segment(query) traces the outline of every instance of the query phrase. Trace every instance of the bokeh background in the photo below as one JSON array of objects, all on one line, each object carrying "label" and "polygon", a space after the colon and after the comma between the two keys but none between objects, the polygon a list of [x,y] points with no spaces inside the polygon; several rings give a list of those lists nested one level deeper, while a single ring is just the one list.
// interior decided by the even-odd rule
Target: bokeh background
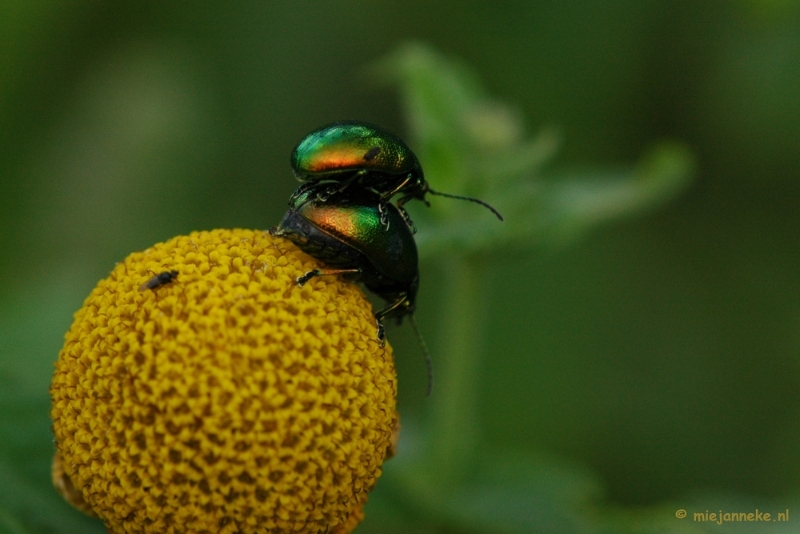
[{"label": "bokeh background", "polygon": [[[620,168],[632,165],[653,142],[669,137],[687,143],[698,162],[692,185],[660,209],[601,226],[574,242],[508,251],[490,262],[485,278],[488,337],[477,402],[482,444],[569,464],[599,488],[583,527],[556,517],[540,531],[570,532],[593,528],[689,528],[673,516],[676,508],[748,510],[753,503],[781,511],[800,501],[800,208],[800,2],[789,0],[647,0],[323,2],[114,2],[111,1],[5,1],[0,7],[0,532],[103,532],[102,525],[69,509],[50,488],[49,382],[54,361],[75,310],[98,280],[129,253],[191,230],[225,227],[267,228],[278,222],[296,185],[287,161],[292,147],[307,131],[340,118],[357,118],[381,124],[405,137],[409,130],[396,91],[368,75],[367,67],[409,40],[421,41],[470,65],[491,95],[514,106],[531,134],[550,126],[560,131],[562,146],[547,170]],[[400,498],[389,467],[367,511],[363,532],[493,532],[492,528],[452,520]],[[425,399],[425,369],[413,336],[407,327],[389,329],[399,368],[401,414],[413,433],[436,433],[423,423],[437,394]],[[445,318],[438,289],[445,274],[430,258],[423,263],[418,319],[423,334],[432,339]]]}]

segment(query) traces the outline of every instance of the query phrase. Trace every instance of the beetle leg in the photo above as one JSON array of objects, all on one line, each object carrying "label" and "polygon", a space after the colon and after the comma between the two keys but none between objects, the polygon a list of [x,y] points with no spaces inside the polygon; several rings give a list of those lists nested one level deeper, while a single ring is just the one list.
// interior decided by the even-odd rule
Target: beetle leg
[{"label": "beetle leg", "polygon": [[398,209],[405,223],[409,228],[413,234],[417,234],[417,230],[415,225],[411,219],[408,213],[402,206],[398,205]]},{"label": "beetle leg", "polygon": [[391,191],[382,194],[380,198],[381,203],[389,200],[401,190],[410,182],[413,176],[410,173],[402,182]]},{"label": "beetle leg", "polygon": [[378,338],[381,342],[381,346],[385,346],[385,331],[383,323],[383,318],[390,313],[408,302],[408,298],[407,293],[401,293],[397,300],[389,305],[385,308],[379,311],[374,314],[378,326],[377,333]]},{"label": "beetle leg", "polygon": [[319,185],[313,182],[305,182],[296,189],[291,196],[289,201],[289,205],[292,205],[295,201],[299,197],[317,185]]},{"label": "beetle leg", "polygon": [[329,186],[322,188],[322,191],[317,193],[317,198],[320,202],[324,202],[328,201],[331,196],[338,192],[337,188],[334,186]]},{"label": "beetle leg", "polygon": [[379,201],[378,208],[380,219],[381,224],[387,232],[389,229],[389,225],[390,225],[388,216],[388,212],[386,207],[386,203],[383,201]]},{"label": "beetle leg", "polygon": [[[412,180],[413,176],[410,173],[405,179],[392,190],[381,195],[378,200],[378,205],[381,218],[381,222],[388,232],[389,227],[388,216],[386,212],[385,204],[391,200],[391,198],[401,191]],[[407,212],[402,206],[408,199],[413,198],[413,194],[408,196],[402,197],[396,204],[406,224],[413,233],[416,233],[416,229]]]},{"label": "beetle leg", "polygon": [[385,346],[385,331],[384,326],[381,320],[376,318],[377,326],[377,336],[380,342],[382,348]]},{"label": "beetle leg", "polygon": [[[414,198],[421,198],[414,195],[407,195],[402,197],[397,200],[396,205],[402,216],[407,225],[414,235],[417,231],[413,222],[404,207],[405,203]],[[423,198],[420,199],[430,208],[429,202]]]},{"label": "beetle leg", "polygon": [[300,286],[302,286],[314,277],[327,275],[350,274],[359,274],[363,271],[359,268],[353,268],[351,269],[315,269],[304,274],[296,279],[296,283]]},{"label": "beetle leg", "polygon": [[418,196],[414,194],[410,194],[402,197],[396,202],[397,208],[402,208],[409,200],[413,199],[417,199],[422,201],[427,207],[431,206],[429,201],[422,196]]},{"label": "beetle leg", "polygon": [[342,182],[340,186],[337,188],[337,192],[342,192],[354,182],[356,181],[366,174],[368,173],[363,170],[356,172],[351,176]]}]

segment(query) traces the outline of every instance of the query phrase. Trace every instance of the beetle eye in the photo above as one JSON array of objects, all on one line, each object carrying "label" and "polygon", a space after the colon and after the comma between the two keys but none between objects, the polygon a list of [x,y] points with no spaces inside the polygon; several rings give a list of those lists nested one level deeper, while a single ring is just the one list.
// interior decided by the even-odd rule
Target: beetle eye
[{"label": "beetle eye", "polygon": [[367,151],[363,159],[366,161],[370,161],[376,157],[381,151],[380,147],[376,146]]}]

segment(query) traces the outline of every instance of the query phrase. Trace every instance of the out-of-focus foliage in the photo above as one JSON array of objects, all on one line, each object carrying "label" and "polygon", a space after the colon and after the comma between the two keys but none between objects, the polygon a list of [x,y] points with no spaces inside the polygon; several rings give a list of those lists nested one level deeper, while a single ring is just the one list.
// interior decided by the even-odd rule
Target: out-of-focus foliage
[{"label": "out-of-focus foliage", "polygon": [[[51,489],[48,379],[71,314],[94,284],[128,253],[191,230],[224,227],[270,227],[278,221],[296,184],[288,165],[289,150],[306,132],[333,120],[358,117],[396,130],[417,152],[434,189],[483,197],[506,213],[502,225],[477,205],[431,196],[432,208],[411,204],[424,254],[417,321],[431,348],[438,381],[432,398],[424,399],[425,371],[416,341],[407,327],[389,329],[400,374],[401,445],[368,504],[363,532],[757,532],[759,525],[694,523],[692,511],[793,510],[800,487],[800,233],[800,3],[795,0],[506,2],[402,2],[180,3],[53,0],[3,3],[0,7],[0,469],[0,532],[103,532],[102,525],[69,509]],[[465,64],[422,81],[403,63],[402,42],[424,42]],[[445,353],[464,320],[472,323],[459,342],[483,338],[482,347],[459,370]],[[474,381],[468,399],[445,393],[460,373]],[[463,251],[483,249],[480,268],[463,270]],[[697,162],[693,181],[687,188],[686,157],[685,146]],[[793,532],[791,523],[760,524],[764,532]],[[443,413],[459,414],[456,424],[439,424]]]},{"label": "out-of-focus foliage", "polygon": [[[505,225],[489,224],[485,218],[463,212],[474,207],[462,202],[443,202],[432,195],[431,202],[445,205],[432,213],[439,218],[423,223],[416,240],[423,256],[484,253],[506,247],[520,250],[547,243],[559,243],[605,221],[649,208],[671,199],[686,186],[694,165],[687,149],[675,143],[663,143],[653,150],[637,169],[614,173],[590,172],[566,174],[549,180],[542,176],[541,169],[555,154],[558,144],[554,131],[544,131],[532,139],[525,139],[520,114],[503,103],[487,98],[473,73],[465,66],[439,56],[422,45],[407,45],[381,62],[375,70],[378,77],[395,82],[399,86],[419,157],[425,162],[426,179],[439,191],[457,191],[477,197],[497,206],[505,215]],[[421,210],[420,218],[428,211]]]},{"label": "out-of-focus foliage", "polygon": [[[399,85],[420,159],[425,162],[426,179],[447,191],[467,192],[492,203],[507,217],[502,224],[469,202],[445,200],[432,194],[429,200],[437,205],[412,213],[422,229],[417,236],[422,256],[446,269],[448,281],[441,285],[447,319],[439,325],[439,384],[424,432],[408,424],[403,432],[422,435],[415,454],[402,455],[388,469],[382,485],[395,490],[413,518],[428,515],[440,526],[498,533],[522,533],[546,531],[579,532],[599,531],[604,525],[586,515],[587,508],[602,497],[601,484],[587,471],[554,458],[539,458],[531,451],[513,451],[497,447],[481,448],[484,440],[475,414],[478,408],[476,392],[481,388],[477,371],[491,351],[486,342],[481,297],[486,267],[495,265],[499,250],[522,251],[543,243],[565,245],[565,241],[609,219],[626,216],[666,202],[686,186],[693,163],[687,149],[673,143],[660,146],[635,170],[544,179],[540,170],[555,152],[555,140],[549,131],[527,141],[518,112],[486,97],[470,69],[420,44],[404,46],[376,65],[376,73]],[[375,521],[377,531],[384,527]]]}]

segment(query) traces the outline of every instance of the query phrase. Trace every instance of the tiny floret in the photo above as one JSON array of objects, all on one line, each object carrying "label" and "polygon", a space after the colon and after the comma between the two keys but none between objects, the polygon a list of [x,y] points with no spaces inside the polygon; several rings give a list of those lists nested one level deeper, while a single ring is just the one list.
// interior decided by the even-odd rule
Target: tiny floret
[{"label": "tiny floret", "polygon": [[57,361],[51,388],[53,425],[57,448],[54,476],[58,489],[76,506],[100,517],[112,533],[349,533],[359,523],[367,496],[380,475],[382,462],[394,449],[397,428],[395,370],[390,346],[381,347],[371,306],[357,286],[335,277],[317,277],[300,287],[296,278],[323,266],[287,240],[252,230],[218,230],[177,237],[128,257],[97,285],[76,314]]}]

